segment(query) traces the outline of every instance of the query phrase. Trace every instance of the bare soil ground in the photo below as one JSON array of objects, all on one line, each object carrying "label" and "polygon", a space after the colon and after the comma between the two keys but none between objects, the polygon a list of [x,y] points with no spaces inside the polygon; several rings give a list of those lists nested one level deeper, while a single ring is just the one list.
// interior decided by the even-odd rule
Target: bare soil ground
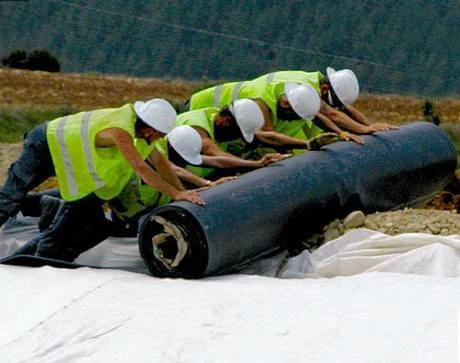
[{"label": "bare soil ground", "polygon": [[30,71],[7,69],[0,69],[0,98],[3,104],[14,105],[73,106],[82,109],[100,108],[117,106],[138,100],[145,100],[157,97],[163,97],[173,102],[187,99],[197,85],[196,83],[177,80],[171,80],[144,78],[138,78],[118,76],[108,76],[85,74],[75,74],[53,73],[37,71]]}]

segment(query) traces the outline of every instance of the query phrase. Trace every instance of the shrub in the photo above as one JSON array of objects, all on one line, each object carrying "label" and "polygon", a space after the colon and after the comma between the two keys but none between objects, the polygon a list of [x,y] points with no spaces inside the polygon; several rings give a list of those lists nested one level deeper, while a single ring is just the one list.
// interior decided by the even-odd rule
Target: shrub
[{"label": "shrub", "polygon": [[19,69],[38,70],[52,72],[60,72],[60,65],[56,58],[52,55],[45,49],[38,49],[34,50],[29,54],[25,51],[21,49],[15,49],[6,57],[2,58],[2,64],[8,67],[13,68]]},{"label": "shrub", "polygon": [[21,49],[15,49],[6,57],[2,58],[2,64],[6,66],[11,68],[22,69],[28,69],[26,68],[27,62],[27,52]]},{"label": "shrub", "polygon": [[436,108],[434,103],[433,102],[429,100],[425,100],[422,108],[423,110],[423,114],[425,118],[426,121],[431,122],[437,125],[441,124],[441,119]]}]

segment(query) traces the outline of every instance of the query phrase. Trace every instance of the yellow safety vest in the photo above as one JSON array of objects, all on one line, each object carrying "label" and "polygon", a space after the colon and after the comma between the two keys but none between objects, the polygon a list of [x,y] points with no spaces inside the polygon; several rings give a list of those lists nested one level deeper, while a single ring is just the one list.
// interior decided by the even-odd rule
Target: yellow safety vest
[{"label": "yellow safety vest", "polygon": [[238,95],[239,90],[245,82],[230,82],[222,84],[217,85],[213,87],[208,88],[198,92],[192,95],[190,99],[190,110],[196,110],[209,107],[222,108],[231,104],[235,100],[239,98]]},{"label": "yellow safety vest", "polygon": [[254,99],[259,98],[263,100],[268,106],[271,112],[274,131],[293,137],[304,140],[306,140],[306,136],[303,131],[304,127],[312,123],[311,120],[305,120],[301,119],[288,121],[280,119],[277,115],[278,101],[281,95],[285,93],[285,88],[286,82],[274,82],[270,83],[264,82],[247,82],[240,88],[239,95],[240,98],[250,98]]},{"label": "yellow safety vest", "polygon": [[[167,203],[171,201],[170,197],[161,193],[144,182],[137,174],[133,173],[131,178],[119,195],[109,202],[112,211],[121,219],[125,220],[140,214],[146,209],[156,207]],[[164,137],[147,146],[144,140],[137,140],[138,146],[142,151],[141,154],[145,160],[153,150],[155,148],[168,160],[167,139],[168,138]]]},{"label": "yellow safety vest", "polygon": [[[276,71],[261,76],[251,81],[252,82],[264,83],[279,82],[290,82],[295,83],[310,84],[319,94],[320,90],[320,83],[324,76],[321,72],[317,71],[313,72],[297,71]],[[314,123],[310,121],[305,123],[302,128],[305,135],[308,139],[312,138],[324,132],[325,131]]]},{"label": "yellow safety vest", "polygon": [[265,82],[269,83],[274,82],[290,82],[295,83],[310,84],[318,93],[320,90],[320,81],[325,77],[322,73],[318,71],[314,72],[296,71],[276,71],[261,76],[253,80],[255,82]]},{"label": "yellow safety vest", "polygon": [[271,112],[274,130],[281,133],[294,137],[302,139],[306,139],[303,129],[311,127],[311,120],[290,120],[292,121],[280,120],[277,116],[277,111],[278,99],[284,92],[285,82],[274,82],[270,83],[261,80],[257,81],[232,82],[219,85],[203,90],[195,94],[191,98],[191,110],[194,110],[206,107],[221,107],[228,105],[236,99],[247,98],[260,98],[267,104]]},{"label": "yellow safety vest", "polygon": [[[209,107],[190,111],[177,115],[176,126],[183,125],[187,125],[193,127],[199,127],[205,130],[208,134],[211,139],[215,141],[214,126],[214,120],[216,115],[221,109],[214,107]],[[203,178],[209,175],[214,169],[212,168],[206,168],[190,165],[185,168],[194,174]],[[229,143],[220,143],[216,141],[216,143],[222,150],[226,151]]]},{"label": "yellow safety vest", "polygon": [[132,168],[116,146],[108,147],[95,147],[96,134],[103,130],[111,128],[119,128],[125,131],[135,139],[135,127],[136,115],[132,105],[128,104],[118,108],[102,109],[65,116],[49,122],[47,129],[47,139],[56,173],[60,191],[63,198],[69,201],[78,200],[93,192],[101,198],[108,200],[118,195],[133,173]]}]

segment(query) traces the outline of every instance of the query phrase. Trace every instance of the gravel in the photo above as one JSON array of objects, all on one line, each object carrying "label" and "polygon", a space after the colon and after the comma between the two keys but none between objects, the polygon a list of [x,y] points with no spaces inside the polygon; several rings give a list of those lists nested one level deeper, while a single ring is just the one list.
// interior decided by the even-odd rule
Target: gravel
[{"label": "gravel", "polygon": [[373,214],[367,215],[360,211],[354,211],[342,220],[336,219],[325,227],[323,236],[325,242],[329,241],[338,237],[347,231],[354,228],[367,228],[373,230],[382,232],[389,235],[395,235],[403,233],[424,233],[447,236],[460,233],[460,215],[454,211],[425,209],[407,209],[389,212],[378,212]]}]

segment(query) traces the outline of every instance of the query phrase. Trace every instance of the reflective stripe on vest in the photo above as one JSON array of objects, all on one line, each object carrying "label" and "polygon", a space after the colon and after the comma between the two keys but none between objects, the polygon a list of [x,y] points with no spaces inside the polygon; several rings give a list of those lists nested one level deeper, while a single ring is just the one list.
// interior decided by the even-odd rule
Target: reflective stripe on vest
[{"label": "reflective stripe on vest", "polygon": [[213,98],[213,107],[219,107],[220,100],[222,92],[223,86],[224,85],[220,84],[215,87]]},{"label": "reflective stripe on vest", "polygon": [[104,182],[100,178],[96,171],[94,164],[93,156],[91,152],[90,142],[89,137],[89,121],[91,116],[91,112],[86,112],[83,117],[81,131],[81,136],[83,144],[85,157],[86,157],[87,166],[91,177],[96,184],[98,188],[103,186]]},{"label": "reflective stripe on vest", "polygon": [[267,74],[267,82],[273,82],[275,76],[275,72],[274,72]]},{"label": "reflective stripe on vest", "polygon": [[114,145],[100,147],[96,146],[96,137],[100,131],[112,128],[118,128],[124,130],[135,140],[135,128],[136,115],[132,104],[127,104],[119,108],[111,108],[94,110],[90,112],[82,112],[58,118],[49,122],[47,128],[47,139],[62,198],[68,201],[78,200],[93,192],[102,199],[107,200],[111,199],[117,195],[128,181],[133,172],[131,167],[118,148]]},{"label": "reflective stripe on vest", "polygon": [[232,94],[232,102],[238,99],[238,94],[240,89],[244,82],[240,82],[236,84],[233,89]]},{"label": "reflective stripe on vest", "polygon": [[[68,117],[64,116],[59,120],[56,132],[57,136],[57,140],[65,168],[65,173],[69,190],[69,194],[73,197],[78,196],[78,191],[76,178],[72,164],[69,151],[64,138],[64,130]],[[97,186],[98,188],[103,186],[104,182],[99,177],[95,169],[91,151],[89,137],[88,138],[89,121],[91,116],[91,112],[85,112],[83,116],[80,132],[86,163],[91,177]]]}]

